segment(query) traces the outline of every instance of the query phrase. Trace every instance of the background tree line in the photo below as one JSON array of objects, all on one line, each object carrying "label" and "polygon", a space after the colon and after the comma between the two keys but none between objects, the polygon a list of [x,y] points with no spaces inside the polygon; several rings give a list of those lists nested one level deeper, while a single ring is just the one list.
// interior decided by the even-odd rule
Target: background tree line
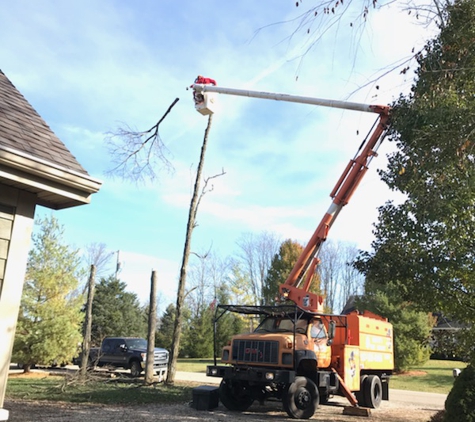
[{"label": "background tree line", "polygon": [[[91,244],[85,253],[65,244],[62,238],[64,229],[56,218],[52,215],[37,221],[38,229],[33,236],[33,247],[30,251],[25,286],[19,318],[13,358],[27,369],[34,364],[68,363],[78,352],[81,341],[84,317],[86,267],[93,263],[97,265],[98,271],[92,310],[91,346],[99,346],[105,336],[135,336],[146,337],[147,327],[148,304],[141,304],[136,294],[128,291],[126,283],[117,278],[117,272],[107,275],[108,260],[114,255],[101,244]],[[245,233],[237,242],[237,254],[233,256],[222,258],[213,251],[195,255],[189,271],[190,287],[186,293],[182,343],[180,349],[180,356],[199,357],[210,357],[213,353],[212,323],[217,303],[232,304],[268,305],[275,303],[279,284],[284,281],[303,247],[299,243],[288,239],[282,242],[273,234],[264,232],[257,234]],[[328,311],[339,312],[349,296],[362,292],[362,278],[348,265],[356,255],[356,249],[350,246],[328,242],[323,252],[332,258],[322,263],[315,287],[329,299]],[[158,315],[158,329],[156,333],[156,345],[170,349],[172,344],[175,315],[175,305],[169,304],[163,312]],[[226,315],[219,324],[217,335],[217,347],[224,345],[232,335],[249,328],[248,322],[235,315]]]}]

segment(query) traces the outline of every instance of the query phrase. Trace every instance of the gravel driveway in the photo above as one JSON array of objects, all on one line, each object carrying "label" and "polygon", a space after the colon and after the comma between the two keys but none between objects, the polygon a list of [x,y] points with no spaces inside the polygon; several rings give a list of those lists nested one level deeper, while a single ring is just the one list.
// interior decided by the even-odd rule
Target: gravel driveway
[{"label": "gravel driveway", "polygon": [[[81,422],[88,421],[92,422],[149,421],[182,421],[186,422],[207,421],[239,421],[256,422],[267,421],[272,422],[290,422],[280,403],[270,403],[262,406],[258,404],[253,405],[247,412],[239,413],[229,411],[220,404],[218,408],[211,411],[200,411],[193,409],[187,402],[179,405],[112,406],[80,404],[35,402],[19,400],[6,400],[4,408],[10,411],[10,422]],[[407,422],[428,422],[437,411],[433,409],[422,409],[415,407],[399,407],[388,402],[384,402],[380,408],[371,412],[371,416],[367,418],[348,416],[342,414],[345,401],[337,398],[328,405],[320,407],[311,420],[322,421],[347,422],[354,421]]]}]

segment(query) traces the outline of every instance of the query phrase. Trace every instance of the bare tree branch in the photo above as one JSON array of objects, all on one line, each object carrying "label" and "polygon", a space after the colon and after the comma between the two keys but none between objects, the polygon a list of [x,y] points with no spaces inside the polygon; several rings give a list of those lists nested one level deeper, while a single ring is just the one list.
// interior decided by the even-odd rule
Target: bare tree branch
[{"label": "bare tree branch", "polygon": [[148,179],[154,180],[157,176],[157,171],[164,168],[169,172],[173,171],[173,166],[166,156],[169,152],[159,135],[159,126],[171,111],[180,98],[176,98],[170,105],[165,113],[158,122],[149,129],[145,131],[140,131],[134,130],[127,125],[120,127],[114,132],[108,132],[106,139],[109,151],[113,159],[115,166],[105,173],[114,176],[118,176],[123,179],[130,179],[138,182]]},{"label": "bare tree branch", "polygon": [[200,194],[198,198],[197,204],[195,210],[194,223],[194,227],[198,227],[198,223],[196,221],[196,213],[198,209],[202,199],[205,194],[214,190],[214,185],[211,185],[210,189],[209,187],[208,189],[208,184],[211,180],[224,175],[226,174],[224,170],[225,169],[222,169],[221,173],[211,176],[205,179],[204,180],[204,184]]}]

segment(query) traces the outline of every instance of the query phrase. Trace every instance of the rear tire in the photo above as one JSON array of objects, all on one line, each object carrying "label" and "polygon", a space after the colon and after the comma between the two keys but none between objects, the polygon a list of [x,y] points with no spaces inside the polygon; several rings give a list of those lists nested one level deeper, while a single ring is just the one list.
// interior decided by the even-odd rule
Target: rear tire
[{"label": "rear tire", "polygon": [[283,398],[282,400],[284,409],[291,418],[298,419],[308,419],[313,416],[319,404],[319,394],[318,389],[313,381],[308,378],[301,376],[295,378],[295,380],[284,392]]},{"label": "rear tire", "polygon": [[225,407],[229,410],[234,411],[244,411],[248,409],[252,404],[254,402],[254,398],[252,397],[251,392],[247,387],[247,383],[238,381],[234,382],[224,379],[221,382],[219,389],[219,396],[220,400]]},{"label": "rear tire", "polygon": [[367,377],[367,375],[362,375],[360,381],[360,391],[355,392],[355,396],[358,402],[358,405],[361,407],[366,407],[366,403],[364,395],[364,384]]},{"label": "rear tire", "polygon": [[375,375],[369,375],[363,382],[363,392],[364,396],[365,406],[371,408],[377,408],[380,406],[382,398],[382,386],[381,381],[379,377]]}]

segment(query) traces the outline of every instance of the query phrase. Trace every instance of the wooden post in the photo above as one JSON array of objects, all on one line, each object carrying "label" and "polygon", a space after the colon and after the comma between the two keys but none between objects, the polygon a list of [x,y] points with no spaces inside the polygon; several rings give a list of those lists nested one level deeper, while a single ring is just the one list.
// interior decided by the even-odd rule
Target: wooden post
[{"label": "wooden post", "polygon": [[157,295],[157,273],[154,269],[152,272],[151,281],[150,300],[149,307],[148,323],[147,350],[146,364],[145,375],[145,384],[149,385],[153,384],[154,374],[154,370],[153,366],[154,360],[155,338],[156,325],[157,321],[156,315],[157,309],[157,305],[156,301]]},{"label": "wooden post", "polygon": [[95,265],[91,265],[90,270],[90,274],[88,282],[88,287],[86,313],[84,325],[84,332],[82,352],[81,360],[80,375],[81,379],[85,379],[88,365],[88,361],[90,352],[91,333],[92,323],[92,304],[94,296],[95,285],[96,267]]}]

